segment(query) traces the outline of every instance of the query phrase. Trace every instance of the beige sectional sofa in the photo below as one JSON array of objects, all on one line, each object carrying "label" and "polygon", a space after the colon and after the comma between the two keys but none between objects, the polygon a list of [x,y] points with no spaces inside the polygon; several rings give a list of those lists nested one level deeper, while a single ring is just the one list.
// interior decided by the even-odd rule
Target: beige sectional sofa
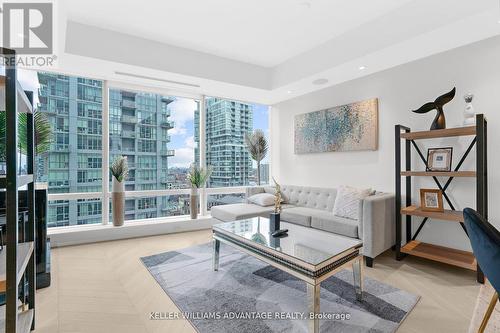
[{"label": "beige sectional sofa", "polygon": [[[281,188],[284,201],[281,214],[281,220],[283,221],[359,239],[363,240],[363,252],[368,266],[372,266],[373,258],[393,246],[395,242],[394,219],[395,195],[390,193],[377,192],[359,201],[358,212],[359,216],[357,220],[337,216],[332,213],[338,189],[286,185],[282,185]],[[274,194],[274,187],[249,187],[246,192],[247,203],[225,205],[212,207],[211,212],[212,216],[222,221],[228,221],[239,220],[259,216],[267,217],[274,210],[273,206],[263,207],[249,202],[248,198],[252,195],[265,192]]]}]

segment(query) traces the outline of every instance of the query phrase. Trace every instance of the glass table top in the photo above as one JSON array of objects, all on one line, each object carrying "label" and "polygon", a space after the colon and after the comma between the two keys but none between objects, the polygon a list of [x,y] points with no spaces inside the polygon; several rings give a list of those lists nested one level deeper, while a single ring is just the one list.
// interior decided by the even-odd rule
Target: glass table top
[{"label": "glass table top", "polygon": [[214,233],[222,233],[228,235],[233,238],[242,240],[248,243],[256,243],[268,249],[279,252],[312,265],[318,265],[327,260],[348,250],[362,246],[361,240],[315,229],[285,222],[280,222],[280,229],[288,229],[288,236],[280,238],[273,237],[270,220],[262,217],[254,218],[217,224],[213,226]]}]

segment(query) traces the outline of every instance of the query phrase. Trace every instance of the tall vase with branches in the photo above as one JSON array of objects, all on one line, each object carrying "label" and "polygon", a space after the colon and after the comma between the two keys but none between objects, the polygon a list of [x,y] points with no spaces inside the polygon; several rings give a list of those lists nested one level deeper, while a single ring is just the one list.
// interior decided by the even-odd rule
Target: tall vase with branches
[{"label": "tall vase with branches", "polygon": [[268,144],[267,140],[263,131],[259,129],[255,129],[253,133],[247,133],[245,136],[245,142],[252,159],[256,161],[257,165],[257,184],[260,185],[261,183],[261,175],[260,171],[261,167],[261,161],[266,157],[268,150]]},{"label": "tall vase with branches", "polygon": [[127,158],[123,156],[117,156],[110,167],[110,171],[112,175],[112,202],[113,224],[115,226],[120,226],[124,224],[125,195],[124,190],[124,183],[128,175],[128,167]]},{"label": "tall vase with branches", "polygon": [[198,214],[199,190],[205,186],[212,173],[212,167],[203,168],[197,165],[198,164],[193,164],[190,169],[188,173],[187,178],[191,186],[190,207],[190,211],[191,219],[196,219]]}]

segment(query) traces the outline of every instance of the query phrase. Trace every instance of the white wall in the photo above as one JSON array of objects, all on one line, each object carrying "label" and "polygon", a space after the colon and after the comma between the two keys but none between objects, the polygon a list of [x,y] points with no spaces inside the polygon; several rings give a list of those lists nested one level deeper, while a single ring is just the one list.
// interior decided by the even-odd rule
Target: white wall
[{"label": "white wall", "polygon": [[[394,124],[403,124],[415,130],[428,130],[436,112],[420,115],[410,111],[446,92],[456,85],[457,93],[454,100],[445,106],[447,127],[461,126],[464,106],[463,94],[470,92],[475,95],[473,102],[476,112],[485,114],[488,120],[489,184],[489,217],[493,224],[500,227],[500,178],[499,174],[500,160],[500,36],[489,39],[335,86],[274,105],[272,109],[273,161],[272,172],[282,183],[326,187],[334,187],[344,184],[394,192],[395,179],[394,144]],[[374,97],[379,98],[379,147],[378,151],[354,152],[339,152],[295,155],[293,147],[294,115],[367,99]],[[460,226],[452,222],[429,221],[419,236],[420,240],[463,249],[470,249],[468,241]],[[457,209],[475,205],[475,183],[473,179],[460,179],[456,178],[449,190],[450,197]],[[424,152],[428,147],[455,146],[453,162],[457,163],[472,137],[419,141]],[[431,179],[414,179],[415,187],[437,188]],[[475,148],[461,170],[473,170],[475,166]],[[423,166],[414,153],[414,170],[422,170]],[[415,218],[414,225],[420,220]]]}]

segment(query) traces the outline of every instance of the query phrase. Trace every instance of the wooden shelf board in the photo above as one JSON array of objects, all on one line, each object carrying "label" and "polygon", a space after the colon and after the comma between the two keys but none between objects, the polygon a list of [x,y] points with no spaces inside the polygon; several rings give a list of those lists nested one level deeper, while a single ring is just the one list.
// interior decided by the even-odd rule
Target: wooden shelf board
[{"label": "wooden shelf board", "polygon": [[[17,256],[18,268],[18,279],[17,284],[23,275],[25,270],[33,251],[33,242],[25,242],[23,243],[19,243],[18,248]],[[6,254],[7,248],[5,245],[4,248],[0,253],[0,292],[6,292]]]},{"label": "wooden shelf board", "polygon": [[436,261],[476,271],[477,267],[477,263],[475,258],[471,252],[464,251],[422,242],[414,240],[408,243],[401,248],[401,252],[412,255]]},{"label": "wooden shelf board", "polygon": [[424,139],[439,138],[446,137],[463,136],[476,135],[476,126],[469,126],[467,127],[463,127],[444,129],[439,130],[423,131],[411,132],[405,133],[401,133],[401,138],[409,140]]},{"label": "wooden shelf board", "polygon": [[[33,175],[31,174],[25,174],[23,175],[18,175],[18,188],[30,183],[33,182]],[[7,184],[6,177],[6,175],[0,175],[0,189],[5,189]]]},{"label": "wooden shelf board", "polygon": [[[21,312],[18,315],[18,327],[17,332],[23,333],[27,333],[31,331],[31,325],[33,320],[34,314],[34,313],[33,309],[29,309],[29,310]],[[1,308],[0,315],[0,333],[5,332],[5,312],[6,306],[4,305],[0,307]]]},{"label": "wooden shelf board", "polygon": [[[17,82],[16,87],[17,88],[19,113],[33,113],[33,108],[25,92],[19,82]],[[6,80],[6,76],[0,74],[0,110],[5,112],[5,92]]]},{"label": "wooden shelf board", "polygon": [[433,171],[402,171],[400,176],[432,176],[441,177],[439,176],[446,177],[476,177],[476,171],[453,171],[449,172]]},{"label": "wooden shelf board", "polygon": [[444,212],[440,212],[424,211],[419,207],[413,206],[409,206],[401,209],[401,214],[408,215],[424,217],[432,218],[441,220],[459,222],[464,222],[463,213],[462,211],[445,210]]}]

